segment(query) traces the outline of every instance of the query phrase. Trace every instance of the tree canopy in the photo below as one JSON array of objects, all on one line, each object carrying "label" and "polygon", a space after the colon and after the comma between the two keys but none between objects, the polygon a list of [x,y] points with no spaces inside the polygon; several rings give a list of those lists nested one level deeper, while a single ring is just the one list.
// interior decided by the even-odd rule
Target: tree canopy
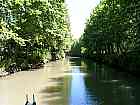
[{"label": "tree canopy", "polygon": [[71,38],[70,27],[69,18],[66,6],[64,0],[0,0],[0,59],[1,61],[0,66],[6,68],[13,64],[20,68],[21,69],[28,68],[29,65],[36,64],[40,62],[45,62],[43,61],[47,59],[51,59],[55,60],[56,58],[60,58],[64,57],[64,53],[70,49],[69,42],[70,44]]},{"label": "tree canopy", "polygon": [[140,11],[139,13],[140,6],[140,2],[137,0],[101,0],[100,4],[95,8],[91,14],[89,19],[87,20],[86,27],[82,36],[80,40],[80,44],[82,45],[82,49],[81,47],[82,52],[88,56],[93,58],[93,57],[100,61],[104,62],[108,62],[110,64],[119,65],[117,66],[137,69],[140,64],[140,58],[139,54],[140,50],[140,45],[139,43],[140,39],[139,34],[140,36]]}]

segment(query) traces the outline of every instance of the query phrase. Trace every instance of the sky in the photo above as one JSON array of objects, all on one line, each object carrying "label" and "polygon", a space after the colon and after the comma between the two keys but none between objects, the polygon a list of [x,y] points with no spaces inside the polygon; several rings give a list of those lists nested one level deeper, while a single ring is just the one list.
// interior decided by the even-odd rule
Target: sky
[{"label": "sky", "polygon": [[99,4],[100,0],[66,0],[66,2],[70,18],[71,26],[71,30],[74,38],[78,39],[80,37],[84,30],[86,21],[89,17],[91,12],[92,12],[93,8],[94,8]]}]

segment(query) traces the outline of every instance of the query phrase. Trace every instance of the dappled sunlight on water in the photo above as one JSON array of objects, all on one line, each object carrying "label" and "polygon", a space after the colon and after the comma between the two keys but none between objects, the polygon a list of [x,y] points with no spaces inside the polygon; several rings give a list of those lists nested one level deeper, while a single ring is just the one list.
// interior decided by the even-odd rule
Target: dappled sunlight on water
[{"label": "dappled sunlight on water", "polygon": [[37,105],[139,105],[140,103],[135,100],[140,96],[139,93],[140,95],[139,87],[140,89],[140,84],[137,79],[133,78],[133,77],[123,73],[118,73],[111,69],[112,68],[105,67],[107,66],[97,64],[92,61],[88,60],[83,60],[79,58],[69,58],[61,61],[51,62],[45,65],[41,68],[37,70],[31,71],[27,71],[19,72],[17,73],[6,77],[0,78],[0,105],[24,105],[26,101],[25,97],[27,93],[31,102],[33,93],[35,94],[35,99],[37,103]]},{"label": "dappled sunlight on water", "polygon": [[[27,93],[29,96],[29,100],[32,100],[32,95],[34,92],[36,100],[38,104],[39,105],[46,105],[46,102],[49,100],[59,99],[63,97],[60,97],[61,92],[58,94],[54,94],[54,92],[58,92],[60,91],[58,90],[62,90],[63,84],[63,77],[64,71],[68,69],[68,62],[62,61],[56,61],[58,62],[53,62],[49,63],[39,70],[26,72],[27,71],[20,72],[7,77],[4,77],[0,79],[0,94],[1,92],[0,98],[1,102],[0,103],[2,105],[24,105],[25,101],[26,103],[25,96]],[[51,91],[51,96],[50,94]]]}]

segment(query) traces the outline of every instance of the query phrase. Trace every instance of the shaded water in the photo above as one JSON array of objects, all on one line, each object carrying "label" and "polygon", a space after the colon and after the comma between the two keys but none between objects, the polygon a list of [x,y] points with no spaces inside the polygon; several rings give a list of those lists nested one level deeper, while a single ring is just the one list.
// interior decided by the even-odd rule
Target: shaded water
[{"label": "shaded water", "polygon": [[34,92],[37,103],[37,105],[140,105],[139,99],[140,95],[140,84],[139,80],[131,76],[127,75],[124,73],[118,73],[106,66],[97,64],[92,61],[88,60],[83,60],[79,58],[68,58],[68,59],[61,61],[52,62],[47,64],[43,67],[36,71],[25,72],[27,71],[17,73],[10,76],[1,78],[0,81],[0,105],[24,105],[25,101],[26,101],[25,96],[27,93],[29,96],[29,100],[32,100],[32,95]]}]

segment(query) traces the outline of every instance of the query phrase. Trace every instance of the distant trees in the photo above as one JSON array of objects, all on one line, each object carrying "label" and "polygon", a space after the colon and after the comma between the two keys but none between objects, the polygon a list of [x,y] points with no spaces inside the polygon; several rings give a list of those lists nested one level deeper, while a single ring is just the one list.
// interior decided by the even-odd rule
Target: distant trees
[{"label": "distant trees", "polygon": [[80,40],[80,43],[84,49],[84,53],[89,56],[95,58],[100,61],[104,62],[108,62],[109,64],[113,64],[122,67],[126,67],[130,68],[135,69],[140,65],[139,55],[140,51],[140,46],[139,42],[140,38],[140,11],[139,13],[140,7],[140,2],[137,0],[102,0],[98,6],[94,9],[91,15],[89,20],[87,21],[85,30]]},{"label": "distant trees", "polygon": [[73,39],[72,41],[71,50],[69,53],[70,56],[76,56],[80,57],[81,55],[81,46],[78,40],[77,39]]},{"label": "distant trees", "polygon": [[69,48],[69,43],[71,40],[70,27],[68,15],[67,10],[65,4],[63,0],[10,0],[0,0],[0,59],[1,61],[0,66],[8,68],[9,66],[13,64],[22,69],[28,68],[28,66],[42,62],[46,59],[51,59],[55,60],[57,56],[59,58],[60,58],[64,56],[65,51],[68,51],[70,47]]}]

